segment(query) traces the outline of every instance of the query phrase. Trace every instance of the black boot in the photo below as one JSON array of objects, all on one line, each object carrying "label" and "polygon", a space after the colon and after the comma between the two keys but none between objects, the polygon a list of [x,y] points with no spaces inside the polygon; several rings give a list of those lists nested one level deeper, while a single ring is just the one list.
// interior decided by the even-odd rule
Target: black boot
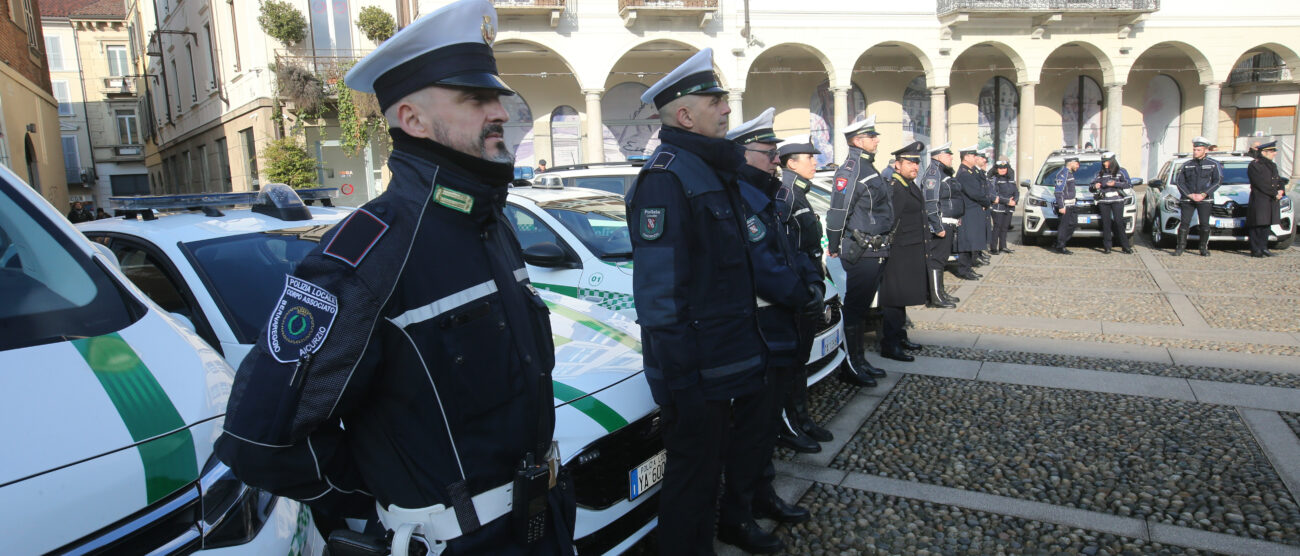
[{"label": "black boot", "polygon": [[878,384],[872,377],[867,368],[873,368],[866,360],[864,352],[864,340],[865,326],[861,323],[853,323],[845,322],[845,343],[848,356],[840,368],[838,375],[840,380],[849,384],[861,387],[873,387]]},{"label": "black boot", "polygon": [[1181,256],[1185,250],[1187,241],[1188,232],[1188,228],[1180,226],[1177,235],[1177,241],[1175,249],[1171,256]]},{"label": "black boot", "polygon": [[922,345],[915,343],[906,338],[902,339],[899,345],[904,349],[914,351],[922,349],[923,347]]},{"label": "black boot", "polygon": [[804,432],[794,423],[790,422],[790,415],[782,414],[782,422],[778,425],[777,445],[784,447],[799,453],[817,453],[821,451],[821,445],[815,440]]},{"label": "black boot", "polygon": [[892,345],[890,346],[882,345],[881,350],[881,356],[903,362],[910,362],[914,361],[915,357],[905,352],[900,345]]},{"label": "black boot", "polygon": [[820,442],[828,442],[834,439],[830,432],[816,424],[809,414],[807,403],[808,397],[807,382],[802,373],[796,373],[797,375],[790,383],[785,395],[784,414],[789,424],[815,441]]},{"label": "black boot", "polygon": [[749,553],[756,554],[768,554],[780,552],[785,548],[784,543],[776,536],[763,530],[753,520],[739,524],[719,524],[717,538],[721,542],[735,546]]},{"label": "black boot", "polygon": [[778,522],[794,524],[806,522],[811,518],[810,513],[807,509],[797,505],[788,503],[781,499],[769,485],[765,492],[757,494],[753,501],[752,509],[754,517],[758,519],[771,519]]},{"label": "black boot", "polygon": [[1200,226],[1199,229],[1200,236],[1199,240],[1199,252],[1200,256],[1207,257],[1211,255],[1208,249],[1210,238],[1210,227],[1206,226]]}]

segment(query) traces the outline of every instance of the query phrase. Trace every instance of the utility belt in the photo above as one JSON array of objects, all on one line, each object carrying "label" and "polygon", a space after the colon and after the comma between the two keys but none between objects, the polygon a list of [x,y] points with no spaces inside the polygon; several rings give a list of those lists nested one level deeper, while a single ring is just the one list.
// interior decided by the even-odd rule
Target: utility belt
[{"label": "utility belt", "polygon": [[991,212],[1004,213],[1013,212],[1013,208],[1008,205],[998,204],[994,204],[991,208]]},{"label": "utility belt", "polygon": [[893,240],[893,232],[885,234],[870,235],[857,230],[850,230],[851,237],[862,249],[875,251],[888,249]]},{"label": "utility belt", "polygon": [[533,543],[544,535],[547,524],[548,493],[556,484],[560,465],[558,445],[553,442],[546,456],[540,463],[535,462],[532,452],[528,454],[517,471],[514,480],[473,496],[459,496],[452,491],[452,508],[439,504],[422,508],[409,509],[391,505],[386,508],[376,502],[379,520],[393,535],[391,550],[392,556],[407,556],[412,542],[423,545],[430,556],[437,556],[446,549],[447,542],[477,530],[480,526],[510,514],[512,534],[522,543]]},{"label": "utility belt", "polygon": [[946,225],[960,226],[960,219],[947,217],[941,217],[941,222]]}]

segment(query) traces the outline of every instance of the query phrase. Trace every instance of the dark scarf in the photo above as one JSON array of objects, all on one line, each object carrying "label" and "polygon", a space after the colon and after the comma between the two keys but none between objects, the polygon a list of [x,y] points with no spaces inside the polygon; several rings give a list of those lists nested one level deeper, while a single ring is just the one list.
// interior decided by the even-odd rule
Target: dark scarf
[{"label": "dark scarf", "polygon": [[721,138],[712,138],[671,126],[663,125],[660,130],[659,135],[661,142],[698,156],[713,169],[720,179],[725,183],[733,182],[740,168],[746,166],[743,147],[731,141]]}]

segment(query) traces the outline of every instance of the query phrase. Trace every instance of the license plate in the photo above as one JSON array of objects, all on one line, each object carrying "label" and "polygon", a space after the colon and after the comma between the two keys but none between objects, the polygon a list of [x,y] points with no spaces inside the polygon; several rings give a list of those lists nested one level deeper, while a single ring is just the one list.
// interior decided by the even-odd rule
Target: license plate
[{"label": "license plate", "polygon": [[661,450],[659,453],[629,471],[629,500],[633,500],[663,480],[666,463],[666,450]]},{"label": "license plate", "polygon": [[1093,219],[1089,216],[1082,216],[1082,215],[1077,217],[1078,219],[1078,223],[1083,224],[1090,224],[1092,220]]},{"label": "license plate", "polygon": [[831,335],[821,339],[820,355],[819,359],[829,353],[832,353],[839,345],[841,341],[839,329],[837,327]]},{"label": "license plate", "polygon": [[[1227,229],[1241,227],[1244,223],[1244,219],[1218,219],[1214,223],[1215,228]],[[1237,221],[1242,220],[1242,222]]]}]

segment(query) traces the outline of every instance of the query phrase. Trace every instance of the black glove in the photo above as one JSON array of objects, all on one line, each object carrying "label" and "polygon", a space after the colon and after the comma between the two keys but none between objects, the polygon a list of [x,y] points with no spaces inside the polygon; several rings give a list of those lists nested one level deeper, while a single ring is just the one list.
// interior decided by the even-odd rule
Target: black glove
[{"label": "black glove", "polygon": [[810,314],[819,314],[824,308],[824,296],[825,292],[823,284],[809,284],[808,286],[810,297],[809,301],[802,307],[801,311]]}]

